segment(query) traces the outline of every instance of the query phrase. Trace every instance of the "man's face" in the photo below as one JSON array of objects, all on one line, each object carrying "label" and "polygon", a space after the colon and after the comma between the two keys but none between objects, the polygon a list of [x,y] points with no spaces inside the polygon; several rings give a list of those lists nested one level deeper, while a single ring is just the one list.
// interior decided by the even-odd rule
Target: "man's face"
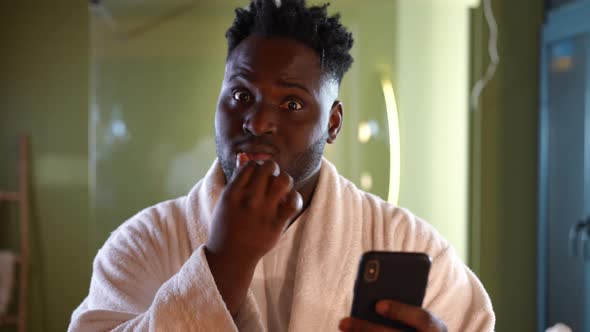
[{"label": "man's face", "polygon": [[249,159],[258,160],[272,159],[295,180],[295,187],[300,187],[319,170],[325,144],[335,139],[341,126],[342,112],[340,103],[335,100],[338,92],[338,83],[334,80],[326,79],[321,71],[319,57],[314,50],[294,40],[283,38],[267,38],[250,36],[238,45],[227,60],[224,79],[219,97],[215,121],[215,133],[217,154],[227,179],[231,179],[236,166],[236,158],[239,153],[247,153]]}]

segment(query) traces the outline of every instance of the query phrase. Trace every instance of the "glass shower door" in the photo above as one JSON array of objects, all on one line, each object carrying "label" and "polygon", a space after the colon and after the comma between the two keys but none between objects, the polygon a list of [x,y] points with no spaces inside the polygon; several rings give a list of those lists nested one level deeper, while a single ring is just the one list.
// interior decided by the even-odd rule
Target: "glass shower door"
[{"label": "glass shower door", "polygon": [[98,248],[115,228],[135,213],[158,202],[185,195],[206,172],[215,158],[215,146],[213,132],[213,119],[225,61],[225,30],[232,20],[233,9],[241,5],[241,1],[209,1],[199,2],[178,0],[174,1],[149,1],[139,4],[134,1],[101,1],[91,7],[92,59],[90,121],[89,128],[91,191],[92,207],[95,224],[93,243]]},{"label": "glass shower door", "polygon": [[[216,157],[214,137],[214,116],[226,58],[226,41],[223,35],[234,19],[234,9],[248,4],[243,0],[220,1],[156,0],[140,3],[124,0],[103,0],[92,7],[92,81],[90,127],[90,152],[91,196],[95,228],[92,243],[98,248],[115,228],[135,213],[152,204],[186,194],[206,172]],[[387,199],[389,186],[389,128],[382,79],[391,79],[395,56],[395,23],[389,18],[396,13],[396,3],[388,0],[372,0],[360,7],[355,1],[341,1],[329,7],[331,13],[342,12],[344,23],[354,31],[357,46],[352,50],[356,62],[347,74],[341,88],[341,99],[345,107],[344,127],[335,145],[327,147],[326,157],[338,167],[341,173],[364,189]],[[364,129],[363,140],[358,139]]]},{"label": "glass shower door", "polygon": [[[200,1],[184,0],[91,0],[91,96],[89,132],[91,213],[94,219],[93,251],[99,247],[113,230],[136,212],[157,202],[184,195],[205,173],[215,158],[213,120],[226,57],[225,31],[232,23],[235,8],[246,6],[247,0]],[[342,83],[340,94],[344,107],[344,124],[337,141],[326,148],[325,156],[337,166],[341,174],[365,190],[408,208],[431,222],[455,247],[461,256],[466,257],[467,212],[468,118],[468,48],[469,10],[472,0],[427,1],[355,0],[336,0],[327,9],[332,14],[340,11],[343,23],[354,33],[355,43],[352,52],[355,62]]]}]

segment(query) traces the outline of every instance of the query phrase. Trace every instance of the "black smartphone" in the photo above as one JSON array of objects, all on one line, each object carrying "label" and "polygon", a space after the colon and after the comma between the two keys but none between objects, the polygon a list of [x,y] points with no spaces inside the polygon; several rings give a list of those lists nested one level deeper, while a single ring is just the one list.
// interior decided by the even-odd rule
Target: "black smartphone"
[{"label": "black smartphone", "polygon": [[375,306],[378,300],[389,299],[415,306],[421,306],[425,294],[431,262],[430,257],[422,253],[369,251],[365,253],[361,259],[354,288],[353,302],[351,316],[357,318],[373,322],[377,324],[399,329],[403,331],[416,331],[402,323],[387,319],[376,313]]}]

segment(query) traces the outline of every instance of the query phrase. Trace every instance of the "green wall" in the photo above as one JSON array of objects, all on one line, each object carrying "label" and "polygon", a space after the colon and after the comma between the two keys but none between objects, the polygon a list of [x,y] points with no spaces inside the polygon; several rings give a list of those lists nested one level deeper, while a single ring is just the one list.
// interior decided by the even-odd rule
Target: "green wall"
[{"label": "green wall", "polygon": [[[0,68],[0,188],[16,190],[17,136],[22,133],[31,133],[32,163],[31,266],[29,324],[29,331],[62,331],[66,329],[70,314],[87,291],[90,274],[90,256],[88,248],[88,184],[87,170],[88,76],[88,18],[86,2],[62,0],[50,1],[11,1],[0,1],[0,40],[2,47]],[[8,214],[15,216],[9,206],[3,203],[0,207],[0,234],[14,234],[16,224],[13,218],[2,218]],[[18,244],[0,240],[0,247],[13,246]],[[12,328],[1,328],[0,331],[12,331]]]},{"label": "green wall", "polygon": [[463,259],[467,258],[468,164],[468,126],[469,112],[467,103],[469,87],[469,1],[433,1],[397,1],[398,11],[394,19],[396,23],[395,78],[400,116],[402,145],[400,205],[408,208],[435,226],[452,245]]},{"label": "green wall", "polygon": [[[496,331],[534,331],[536,323],[536,263],[537,207],[537,148],[540,30],[542,23],[542,2],[535,0],[500,0],[492,2],[499,27],[499,48],[501,63],[495,76],[482,95],[480,107],[472,113],[471,152],[471,215],[472,219],[470,261],[491,295],[497,317]],[[472,12],[473,33],[472,40],[473,49],[472,66],[475,77],[481,75],[488,63],[487,47],[488,31],[483,18],[483,12],[479,9]]]}]

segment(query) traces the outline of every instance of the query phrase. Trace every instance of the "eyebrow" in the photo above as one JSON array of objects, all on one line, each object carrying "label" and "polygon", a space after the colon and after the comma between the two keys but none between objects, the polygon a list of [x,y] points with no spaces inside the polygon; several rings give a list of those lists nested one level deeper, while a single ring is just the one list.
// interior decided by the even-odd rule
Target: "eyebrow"
[{"label": "eyebrow", "polygon": [[251,81],[252,79],[252,71],[249,70],[249,69],[242,67],[238,67],[240,68],[237,68],[236,72],[229,77],[229,81],[232,81],[239,78],[242,78],[248,81]]},{"label": "eyebrow", "polygon": [[[253,71],[246,67],[240,66],[236,70],[236,72],[229,77],[229,81],[232,81],[236,79],[243,79],[250,82],[255,80]],[[281,86],[287,88],[293,88],[298,89],[302,91],[311,96],[313,95],[309,89],[304,85],[289,79],[290,78],[280,78],[276,83]]]},{"label": "eyebrow", "polygon": [[282,86],[289,88],[294,88],[299,89],[303,91],[309,95],[313,95],[312,94],[309,89],[302,84],[295,82],[290,81],[282,79],[277,82],[277,83]]}]

